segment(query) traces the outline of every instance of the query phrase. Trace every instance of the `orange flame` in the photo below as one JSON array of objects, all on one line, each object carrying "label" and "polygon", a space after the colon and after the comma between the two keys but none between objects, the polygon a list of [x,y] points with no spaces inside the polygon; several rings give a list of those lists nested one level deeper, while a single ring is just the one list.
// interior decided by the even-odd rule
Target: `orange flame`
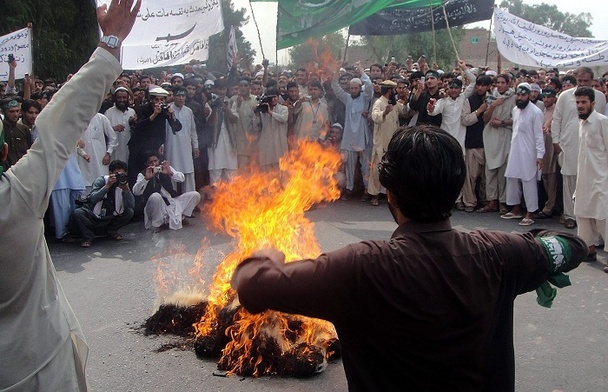
[{"label": "orange flame", "polygon": [[[273,247],[285,253],[287,262],[307,258],[314,258],[321,253],[314,234],[314,225],[303,214],[318,202],[338,200],[340,194],[335,177],[342,160],[337,151],[324,148],[317,142],[301,142],[279,161],[280,173],[270,173],[250,172],[241,174],[229,182],[220,184],[208,211],[211,229],[226,233],[236,239],[235,250],[224,258],[215,273],[208,298],[207,313],[194,327],[197,338],[208,336],[217,327],[219,311],[234,304],[235,294],[230,285],[230,280],[237,265],[256,250],[267,247]],[[273,337],[283,352],[287,353],[300,343],[318,346],[325,353],[330,340],[336,337],[334,327],[329,322],[290,315],[289,320],[303,321],[304,328],[300,328],[295,336],[287,318],[281,313],[269,311],[253,316],[241,308],[234,317],[234,324],[226,331],[231,340],[223,351],[220,362],[229,373],[243,374],[245,369],[252,369],[253,376],[277,373],[271,366],[263,368],[261,355],[251,342],[261,335]]]}]

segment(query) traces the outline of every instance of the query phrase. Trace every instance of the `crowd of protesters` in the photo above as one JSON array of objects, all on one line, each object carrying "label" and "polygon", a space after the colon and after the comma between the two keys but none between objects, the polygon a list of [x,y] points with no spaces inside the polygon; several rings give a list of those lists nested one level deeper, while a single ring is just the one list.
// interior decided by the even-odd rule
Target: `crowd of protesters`
[{"label": "crowd of protesters", "polygon": [[[81,246],[90,246],[95,235],[106,234],[119,241],[118,229],[136,215],[144,218],[146,228],[159,232],[164,225],[176,230],[204,201],[212,199],[217,181],[228,181],[238,172],[255,168],[265,171],[277,171],[280,157],[303,140],[316,141],[341,152],[343,163],[339,179],[343,200],[356,199],[379,206],[385,192],[378,179],[378,165],[395,130],[402,126],[433,123],[447,131],[460,142],[467,166],[467,179],[454,208],[468,212],[495,213],[505,219],[517,219],[522,226],[534,224],[536,220],[556,217],[569,230],[578,227],[590,248],[590,258],[595,258],[595,246],[602,246],[606,231],[608,190],[592,188],[594,180],[607,184],[606,149],[592,160],[598,178],[581,180],[577,168],[590,146],[579,145],[579,123],[587,124],[591,112],[605,114],[608,80],[596,77],[591,69],[584,67],[566,72],[555,69],[511,69],[502,72],[457,61],[455,67],[444,72],[421,56],[416,63],[410,57],[403,63],[374,64],[364,69],[359,63],[273,72],[266,61],[251,69],[241,68],[237,57],[228,73],[210,72],[202,62],[192,61],[173,73],[125,72],[117,79],[97,115],[91,121],[54,190],[50,210],[57,240],[69,242],[82,237]],[[18,92],[14,78],[16,63],[11,63],[9,83],[1,86],[4,130],[9,149],[5,169],[18,162],[36,138],[36,117],[60,86],[52,79],[25,78]],[[591,147],[608,146],[607,135],[602,116]],[[574,198],[575,191],[588,202],[584,209]],[[577,102],[586,97],[591,103],[586,106]],[[136,195],[133,202],[121,192]]]}]

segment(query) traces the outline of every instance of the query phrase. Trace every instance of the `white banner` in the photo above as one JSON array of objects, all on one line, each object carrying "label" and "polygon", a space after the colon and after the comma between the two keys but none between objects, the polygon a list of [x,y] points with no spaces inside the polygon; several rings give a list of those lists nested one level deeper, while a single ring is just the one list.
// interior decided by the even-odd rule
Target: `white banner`
[{"label": "white banner", "polygon": [[[220,0],[143,0],[135,25],[122,46],[121,61],[123,68],[131,70],[178,65],[187,63],[193,59],[204,61],[208,59],[208,42],[210,36],[223,31],[224,27]],[[98,7],[104,3],[109,5],[110,0],[96,0]]]},{"label": "white banner", "polygon": [[589,38],[578,38],[569,36],[527,21],[496,7],[493,15],[494,31],[499,52],[511,62],[521,65],[543,67],[554,67],[563,68],[585,66],[590,67],[608,65],[608,41]]},{"label": "white banner", "polygon": [[12,54],[17,62],[17,66],[15,70],[15,79],[23,79],[26,74],[32,74],[32,56],[31,33],[30,28],[25,28],[0,37],[0,81],[8,81],[9,71],[9,66],[8,62],[9,54]]}]

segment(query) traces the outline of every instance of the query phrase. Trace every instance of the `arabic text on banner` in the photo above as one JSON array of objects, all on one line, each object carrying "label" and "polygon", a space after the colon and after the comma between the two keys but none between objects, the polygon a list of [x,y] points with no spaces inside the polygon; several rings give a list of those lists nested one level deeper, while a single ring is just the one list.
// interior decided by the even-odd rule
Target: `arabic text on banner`
[{"label": "arabic text on banner", "polygon": [[32,74],[32,57],[31,32],[29,28],[25,28],[0,37],[0,81],[8,81],[9,70],[8,55],[12,54],[17,62],[17,66],[15,70],[15,79],[23,79],[26,74]]},{"label": "arabic text on banner", "polygon": [[[393,8],[385,9],[349,27],[349,35],[401,35],[432,31],[433,27],[437,29],[446,29],[445,15],[441,6],[430,9],[428,3],[422,8]],[[445,7],[450,28],[478,21],[489,20],[492,16],[494,0],[455,0],[446,2]],[[430,20],[433,14],[434,23]]]},{"label": "arabic text on banner", "polygon": [[[143,0],[134,27],[122,46],[121,63],[124,69],[143,69],[184,64],[193,59],[202,61],[207,59],[209,54],[208,49],[209,37],[224,30],[220,0],[175,0],[168,2],[164,0]],[[96,0],[98,5],[109,4],[111,0]]]},{"label": "arabic text on banner", "polygon": [[442,5],[441,0],[408,0],[404,1],[394,0],[354,1],[350,0],[278,0],[278,6],[277,49],[282,49],[306,42],[310,38],[318,38],[360,21],[387,7],[404,7],[417,8],[431,5]]},{"label": "arabic text on banner", "polygon": [[573,68],[580,66],[608,66],[608,41],[589,38],[581,38],[573,37],[554,31],[543,26],[534,24],[511,14],[504,10],[498,8],[494,9],[494,31],[499,52],[507,59],[512,62],[521,65],[543,67]]}]

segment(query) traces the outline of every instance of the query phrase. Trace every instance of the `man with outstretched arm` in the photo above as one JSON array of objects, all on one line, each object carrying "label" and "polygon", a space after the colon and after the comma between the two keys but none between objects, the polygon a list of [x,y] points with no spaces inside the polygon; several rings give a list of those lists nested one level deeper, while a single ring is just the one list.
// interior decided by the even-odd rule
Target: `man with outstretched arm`
[{"label": "man with outstretched arm", "polygon": [[380,165],[380,182],[386,187],[389,209],[399,226],[389,240],[360,242],[312,259],[285,263],[285,255],[275,250],[269,249],[256,252],[237,267],[231,281],[241,303],[250,312],[257,313],[270,309],[328,320],[335,325],[342,349],[344,367],[350,391],[442,391],[455,390],[478,391],[514,391],[513,302],[517,295],[540,288],[539,303],[549,307],[555,291],[546,280],[562,287],[569,283],[562,273],[577,267],[587,254],[587,246],[578,237],[564,233],[541,231],[535,233],[513,234],[486,230],[467,233],[452,229],[450,221],[451,209],[463,185],[466,170],[461,147],[455,138],[435,126],[424,125],[397,130]]},{"label": "man with outstretched arm", "polygon": [[[45,239],[43,219],[53,187],[82,133],[101,105],[105,95],[121,72],[119,60],[120,44],[130,32],[141,4],[141,0],[113,0],[108,8],[105,4],[97,9],[97,18],[104,37],[89,61],[61,89],[38,117],[38,138],[26,155],[15,165],[0,177],[0,300],[0,391],[87,391],[84,371],[88,350],[81,328],[57,278]],[[1,161],[7,156],[6,145],[0,135]]]}]

